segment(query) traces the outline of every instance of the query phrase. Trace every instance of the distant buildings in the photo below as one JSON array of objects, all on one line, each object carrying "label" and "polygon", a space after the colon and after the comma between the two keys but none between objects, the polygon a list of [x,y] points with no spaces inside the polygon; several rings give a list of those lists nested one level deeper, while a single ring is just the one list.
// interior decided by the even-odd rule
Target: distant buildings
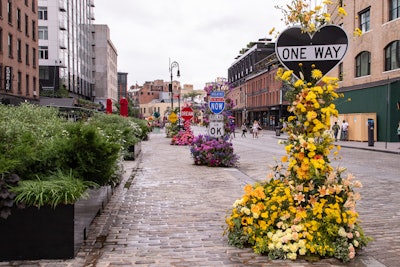
[{"label": "distant buildings", "polygon": [[[93,22],[94,20],[94,0],[64,0],[52,1],[38,0],[38,25],[39,53],[39,74],[41,94],[47,95],[51,96],[61,90],[67,90],[70,96],[81,98],[93,101],[95,97],[94,82],[94,68],[95,54],[94,49],[95,45],[93,36],[94,32]],[[47,92],[51,91],[50,95]]]},{"label": "distant buildings", "polygon": [[[117,58],[118,56],[117,51],[110,38],[110,28],[106,25],[94,25],[94,51],[95,55],[94,66],[95,91],[94,98],[94,103],[101,103],[105,108],[107,99],[111,99],[114,103],[118,103],[120,98],[118,82],[118,65]],[[126,90],[123,90],[123,95],[126,95]],[[126,85],[121,85],[121,89],[125,86],[126,89]],[[124,76],[124,81],[126,81],[126,77]]]}]

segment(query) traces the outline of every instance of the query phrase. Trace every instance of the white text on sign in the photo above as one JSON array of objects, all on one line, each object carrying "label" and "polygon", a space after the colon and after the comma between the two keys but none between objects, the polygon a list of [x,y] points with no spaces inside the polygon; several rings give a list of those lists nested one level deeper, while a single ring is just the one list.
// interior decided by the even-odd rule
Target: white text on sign
[{"label": "white text on sign", "polygon": [[345,53],[347,48],[347,44],[341,44],[339,45],[325,45],[295,46],[279,47],[277,48],[278,54],[280,58],[286,61],[309,61],[332,60],[339,60],[343,57]]},{"label": "white text on sign", "polygon": [[210,103],[210,108],[213,110],[223,110],[224,106],[224,103]]}]

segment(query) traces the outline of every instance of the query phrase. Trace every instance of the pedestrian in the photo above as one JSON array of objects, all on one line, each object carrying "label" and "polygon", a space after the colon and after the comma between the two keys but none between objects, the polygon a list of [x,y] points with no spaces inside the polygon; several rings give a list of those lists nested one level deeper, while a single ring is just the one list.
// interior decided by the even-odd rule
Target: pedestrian
[{"label": "pedestrian", "polygon": [[348,140],[348,132],[349,126],[348,121],[347,123],[344,119],[342,123],[341,139],[341,140],[346,141]]},{"label": "pedestrian", "polygon": [[242,133],[241,137],[246,137],[247,127],[246,128],[246,123],[243,123],[241,127]]},{"label": "pedestrian", "polygon": [[398,139],[400,143],[400,122],[399,120],[397,131]]},{"label": "pedestrian", "polygon": [[259,125],[258,121],[256,120],[254,120],[252,127],[252,131],[253,139],[258,138],[258,134],[260,126]]},{"label": "pedestrian", "polygon": [[235,120],[233,118],[230,122],[231,136],[231,141],[233,137],[234,139],[235,137],[235,128],[236,128],[235,124]]},{"label": "pedestrian", "polygon": [[332,125],[332,130],[334,134],[335,141],[337,141],[338,133],[339,133],[340,127],[337,123],[337,122],[336,120],[333,126]]}]

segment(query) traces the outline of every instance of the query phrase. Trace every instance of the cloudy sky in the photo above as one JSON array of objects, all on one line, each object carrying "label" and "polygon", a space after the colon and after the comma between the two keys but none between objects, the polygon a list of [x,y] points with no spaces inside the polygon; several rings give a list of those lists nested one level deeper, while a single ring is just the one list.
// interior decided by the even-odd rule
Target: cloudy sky
[{"label": "cloudy sky", "polygon": [[118,71],[128,73],[128,86],[137,83],[141,85],[146,81],[152,81],[158,79],[170,81],[169,60],[179,62],[181,77],[176,79],[176,68],[174,68],[174,80],[178,79],[182,84],[193,84],[195,89],[203,89],[206,82],[214,81],[218,77],[227,77],[227,70],[234,61],[240,50],[250,42],[263,38],[270,37],[269,32],[273,27],[282,31],[286,27],[281,20],[283,16],[281,11],[275,8],[276,5],[284,5],[292,1],[289,0],[151,0],[95,0],[95,24],[107,24],[110,29],[111,39],[118,52]]}]

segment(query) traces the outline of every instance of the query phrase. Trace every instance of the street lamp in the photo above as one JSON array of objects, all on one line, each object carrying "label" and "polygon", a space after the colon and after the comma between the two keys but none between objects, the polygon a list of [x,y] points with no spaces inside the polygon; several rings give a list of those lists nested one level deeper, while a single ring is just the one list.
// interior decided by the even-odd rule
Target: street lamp
[{"label": "street lamp", "polygon": [[[173,112],[173,68],[177,68],[177,75],[178,79],[180,77],[180,73],[179,66],[178,62],[174,61],[171,64],[170,62],[169,70],[170,74],[171,82],[169,86],[169,91],[171,95],[171,112]],[[179,108],[180,110],[180,99],[178,99]]]}]

